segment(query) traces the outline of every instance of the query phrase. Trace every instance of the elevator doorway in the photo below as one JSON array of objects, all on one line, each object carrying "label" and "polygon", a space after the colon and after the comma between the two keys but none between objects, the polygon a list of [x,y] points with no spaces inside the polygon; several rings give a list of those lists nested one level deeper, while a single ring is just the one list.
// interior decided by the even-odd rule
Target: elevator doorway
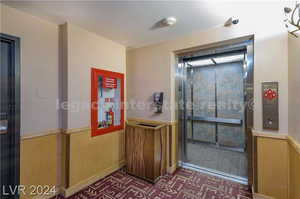
[{"label": "elevator doorway", "polygon": [[242,42],[234,45],[230,45],[189,54],[190,55],[179,56],[177,89],[180,106],[178,116],[181,135],[182,166],[206,172],[215,175],[241,182],[247,184],[251,167],[251,146],[248,146],[251,142],[249,134],[252,123],[252,111],[251,102],[253,94],[253,56],[251,48],[251,42]]}]

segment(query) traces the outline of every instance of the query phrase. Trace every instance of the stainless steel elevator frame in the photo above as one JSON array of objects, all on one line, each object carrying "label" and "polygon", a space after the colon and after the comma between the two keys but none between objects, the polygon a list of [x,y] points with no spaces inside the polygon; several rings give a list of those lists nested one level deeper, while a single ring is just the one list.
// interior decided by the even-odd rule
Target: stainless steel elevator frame
[{"label": "stainless steel elevator frame", "polygon": [[[178,105],[178,108],[176,112],[176,117],[178,121],[179,149],[179,162],[187,162],[187,157],[186,142],[187,138],[186,133],[188,117],[186,113],[186,103],[184,99],[186,99],[186,94],[185,87],[187,79],[187,66],[184,61],[186,59],[198,59],[203,56],[208,57],[211,55],[221,54],[244,50],[247,53],[245,58],[246,62],[243,75],[244,83],[244,101],[245,107],[244,112],[246,140],[245,140],[248,165],[248,184],[252,185],[254,180],[253,163],[252,129],[253,127],[253,106],[254,86],[253,84],[254,80],[254,35],[243,37],[207,45],[194,49],[189,49],[182,51],[175,52],[176,56],[176,68],[175,91],[176,101]],[[237,124],[242,122],[237,120],[233,121],[226,120],[218,122],[232,122]],[[216,118],[207,118],[215,122],[216,122]],[[197,119],[204,119],[202,118],[194,118]]]}]

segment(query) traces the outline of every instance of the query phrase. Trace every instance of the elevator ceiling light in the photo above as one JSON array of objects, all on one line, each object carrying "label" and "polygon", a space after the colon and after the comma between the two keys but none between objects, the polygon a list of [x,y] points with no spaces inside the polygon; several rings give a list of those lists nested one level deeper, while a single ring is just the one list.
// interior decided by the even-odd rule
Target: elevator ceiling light
[{"label": "elevator ceiling light", "polygon": [[244,54],[239,54],[235,55],[225,56],[220,57],[216,57],[200,59],[195,61],[188,62],[188,65],[193,67],[202,66],[207,66],[219,64],[235,62],[243,62],[244,60]]},{"label": "elevator ceiling light", "polygon": [[234,62],[243,61],[244,59],[244,54],[240,54],[238,55],[226,56],[222,57],[218,57],[214,58],[214,59],[217,64],[226,63]]},{"label": "elevator ceiling light", "polygon": [[189,65],[194,66],[203,66],[210,65],[214,65],[214,62],[210,59],[204,59],[200,60],[188,62]]}]

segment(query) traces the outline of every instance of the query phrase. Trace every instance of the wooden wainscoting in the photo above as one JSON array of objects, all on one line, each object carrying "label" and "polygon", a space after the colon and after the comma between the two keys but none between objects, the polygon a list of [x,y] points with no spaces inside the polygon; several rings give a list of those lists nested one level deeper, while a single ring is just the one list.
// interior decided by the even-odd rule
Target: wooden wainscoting
[{"label": "wooden wainscoting", "polygon": [[[20,173],[21,177],[21,184],[26,186],[35,185],[52,185],[57,187],[57,193],[61,190],[64,195],[69,196],[92,183],[108,175],[125,165],[125,150],[124,131],[119,131],[105,135],[95,137],[92,139],[90,135],[90,128],[86,127],[87,128],[73,129],[66,131],[55,130],[31,135],[23,136],[21,140],[21,169]],[[296,140],[289,136],[282,134],[263,133],[254,131],[254,158],[255,168],[257,187],[257,192],[256,196],[272,197],[278,199],[300,199],[300,145]],[[169,129],[168,146],[168,171],[173,172],[177,167],[178,134],[176,122],[168,122]],[[21,195],[21,199],[49,198],[52,196],[33,196],[27,195]]]},{"label": "wooden wainscoting", "polygon": [[300,144],[293,138],[285,134],[266,133],[258,132],[253,131],[253,135],[255,140],[255,146],[256,155],[255,159],[256,167],[256,182],[257,190],[258,194],[254,194],[257,196],[272,197],[278,199],[299,199],[300,197],[300,151]]},{"label": "wooden wainscoting", "polygon": [[21,192],[21,199],[44,198],[49,198],[53,197],[53,193],[49,195],[45,196],[31,195],[32,188],[29,186],[36,186],[40,185],[45,186],[56,186],[57,192],[58,194],[59,190],[59,170],[58,172],[59,160],[58,152],[59,134],[60,130],[52,130],[50,131],[28,135],[21,137],[20,165],[20,184],[26,186],[26,193],[24,196]]},{"label": "wooden wainscoting", "polygon": [[285,135],[268,133],[252,132],[255,137],[256,141],[257,161],[257,192],[264,195],[273,197],[277,199],[288,199],[288,164],[288,143]]},{"label": "wooden wainscoting", "polygon": [[176,121],[174,122],[170,122],[169,125],[169,161],[169,166],[167,169],[169,173],[171,173],[175,172],[178,166],[178,122]]},{"label": "wooden wainscoting", "polygon": [[65,176],[63,182],[64,182],[63,195],[67,197],[75,193],[81,189],[91,184],[104,177],[121,168],[125,165],[125,145],[124,132],[123,130],[110,133],[93,137],[91,137],[91,131],[89,127],[84,127],[86,128],[74,129],[62,132],[64,133],[63,139],[65,144],[63,152],[64,160],[62,167],[64,170],[63,172]]},{"label": "wooden wainscoting", "polygon": [[289,136],[288,135],[289,153],[289,199],[300,199],[300,145],[293,137]]}]

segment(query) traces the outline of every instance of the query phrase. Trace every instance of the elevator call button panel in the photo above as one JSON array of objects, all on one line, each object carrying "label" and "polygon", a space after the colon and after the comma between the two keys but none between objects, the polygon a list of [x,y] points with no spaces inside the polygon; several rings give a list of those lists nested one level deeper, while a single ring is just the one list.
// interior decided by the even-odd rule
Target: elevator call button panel
[{"label": "elevator call button panel", "polygon": [[279,116],[278,99],[279,95],[278,94],[278,82],[263,82],[262,85],[262,90],[263,118],[263,127],[264,129],[277,130],[279,129]]}]

